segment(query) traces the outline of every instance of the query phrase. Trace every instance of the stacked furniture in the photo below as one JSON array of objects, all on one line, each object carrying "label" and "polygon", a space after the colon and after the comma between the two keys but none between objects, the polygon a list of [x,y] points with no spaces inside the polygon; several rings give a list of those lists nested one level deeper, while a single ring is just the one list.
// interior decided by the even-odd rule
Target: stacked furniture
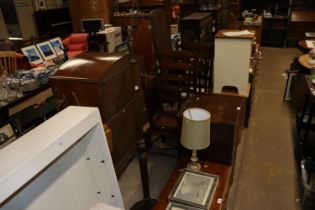
[{"label": "stacked furniture", "polygon": [[99,108],[103,122],[107,124],[112,131],[112,157],[117,175],[120,176],[135,153],[137,145],[137,140],[142,139],[141,130],[141,122],[145,120],[137,116],[142,116],[145,110],[143,93],[141,85],[140,73],[143,71],[143,58],[139,56],[133,56],[131,61],[131,55],[116,53],[83,53],[71,59],[61,66],[59,71],[51,78],[51,83],[53,87],[54,93],[61,108],[71,105],[94,106]]}]

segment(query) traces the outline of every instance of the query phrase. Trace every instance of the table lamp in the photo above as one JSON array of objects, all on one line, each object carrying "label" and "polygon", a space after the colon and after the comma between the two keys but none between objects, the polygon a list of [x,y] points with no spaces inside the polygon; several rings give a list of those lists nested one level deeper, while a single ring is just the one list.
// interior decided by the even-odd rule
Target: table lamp
[{"label": "table lamp", "polygon": [[191,162],[187,164],[187,168],[198,171],[201,169],[201,165],[198,163],[197,150],[205,149],[209,146],[210,142],[210,122],[211,114],[206,110],[199,108],[189,108],[183,112],[183,118],[181,134],[181,143],[186,149],[192,150]]}]

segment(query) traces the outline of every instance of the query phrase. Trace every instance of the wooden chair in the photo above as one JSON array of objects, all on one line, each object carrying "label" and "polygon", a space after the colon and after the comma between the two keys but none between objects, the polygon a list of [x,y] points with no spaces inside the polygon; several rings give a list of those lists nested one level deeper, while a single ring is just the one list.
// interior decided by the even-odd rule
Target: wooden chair
[{"label": "wooden chair", "polygon": [[[198,61],[198,54],[194,51],[183,50],[181,51],[173,51],[171,45],[170,26],[167,21],[167,17],[165,11],[161,9],[157,9],[150,12],[150,17],[152,28],[152,32],[154,52],[158,61],[155,74],[157,87],[157,110],[149,116],[150,128],[145,133],[147,145],[158,140],[163,139],[158,146],[163,149],[175,148],[176,150],[179,140],[179,128],[178,117],[177,115],[182,105],[192,92],[197,92],[199,71],[197,67],[199,66]],[[173,143],[169,142],[166,144],[166,140],[174,140]],[[154,139],[151,137],[158,137]]]},{"label": "wooden chair", "polygon": [[17,67],[17,56],[16,52],[12,51],[0,51],[0,70],[2,71],[1,74],[3,74],[3,69],[5,69],[9,75],[14,74],[15,74]]},{"label": "wooden chair", "polygon": [[[157,145],[159,149],[177,149],[179,137],[179,130],[177,114],[181,107],[183,101],[182,92],[187,87],[188,75],[175,75],[172,71],[168,70],[158,74],[156,78],[157,84],[157,110],[149,115],[149,121],[150,125],[149,129],[145,133],[146,141],[147,145],[151,145],[161,139],[161,142]],[[173,141],[172,143],[166,143],[166,139],[169,139]]]}]

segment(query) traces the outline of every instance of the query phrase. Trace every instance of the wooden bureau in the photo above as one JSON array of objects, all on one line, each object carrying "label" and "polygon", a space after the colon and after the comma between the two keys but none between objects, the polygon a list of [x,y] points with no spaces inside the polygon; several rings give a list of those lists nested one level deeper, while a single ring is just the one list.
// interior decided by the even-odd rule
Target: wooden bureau
[{"label": "wooden bureau", "polygon": [[[140,73],[143,69],[143,58],[140,56],[134,56],[136,62],[132,63],[130,55],[115,53],[85,53],[66,62],[60,69],[51,79],[54,93],[61,108],[71,105],[91,106],[99,108],[103,122],[107,124],[112,131],[112,156],[117,176],[120,176],[135,153],[137,145],[137,141],[142,138],[141,131],[141,123],[146,120],[142,118],[145,111],[144,98],[143,92],[141,84]],[[136,85],[139,89],[135,90]]]}]

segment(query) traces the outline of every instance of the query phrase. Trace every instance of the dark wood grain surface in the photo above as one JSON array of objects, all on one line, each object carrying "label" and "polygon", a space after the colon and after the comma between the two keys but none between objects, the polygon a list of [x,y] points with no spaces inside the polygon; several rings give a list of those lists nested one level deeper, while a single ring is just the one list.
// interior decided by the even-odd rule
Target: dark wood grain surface
[{"label": "dark wood grain surface", "polygon": [[[221,210],[225,208],[226,202],[230,184],[231,172],[232,167],[225,165],[217,163],[206,161],[199,161],[202,167],[201,171],[213,174],[219,175],[219,182],[211,204],[209,210]],[[168,204],[168,197],[180,174],[180,170],[186,166],[187,160],[182,159],[179,163],[178,167],[174,171],[169,179],[162,192],[154,209],[155,210],[165,210]]]}]

